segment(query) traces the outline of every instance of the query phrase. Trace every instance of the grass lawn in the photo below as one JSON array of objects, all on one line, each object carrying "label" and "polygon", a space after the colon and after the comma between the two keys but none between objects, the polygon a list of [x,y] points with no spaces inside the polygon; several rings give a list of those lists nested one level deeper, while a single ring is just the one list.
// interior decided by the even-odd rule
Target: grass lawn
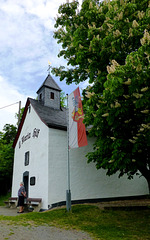
[{"label": "grass lawn", "polygon": [[16,224],[21,224],[27,226],[30,224],[34,224],[37,226],[42,224],[46,224],[67,229],[76,229],[88,232],[97,239],[102,240],[146,240],[150,239],[150,209],[146,210],[129,211],[117,210],[100,210],[98,207],[90,205],[77,205],[72,207],[72,211],[68,213],[65,208],[55,209],[55,210],[39,213],[29,213],[13,217],[0,216],[0,220],[6,220]]}]

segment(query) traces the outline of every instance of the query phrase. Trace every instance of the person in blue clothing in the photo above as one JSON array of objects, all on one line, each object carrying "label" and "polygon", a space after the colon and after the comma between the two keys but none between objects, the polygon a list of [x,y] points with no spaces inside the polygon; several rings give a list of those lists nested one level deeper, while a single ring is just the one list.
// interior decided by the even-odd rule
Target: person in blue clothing
[{"label": "person in blue clothing", "polygon": [[24,199],[26,196],[25,187],[24,189],[24,184],[22,181],[20,184],[20,187],[18,191],[18,207],[20,207],[18,214],[19,213],[23,213],[24,211]]}]

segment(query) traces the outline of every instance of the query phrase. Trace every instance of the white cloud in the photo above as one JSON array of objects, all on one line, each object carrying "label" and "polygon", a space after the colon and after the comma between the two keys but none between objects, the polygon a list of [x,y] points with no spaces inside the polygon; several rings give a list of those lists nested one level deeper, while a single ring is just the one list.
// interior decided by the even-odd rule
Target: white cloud
[{"label": "white cloud", "polygon": [[[15,76],[16,71],[19,72],[25,73],[29,72],[34,73],[34,69],[40,69],[44,67],[47,68],[49,58],[53,65],[55,61],[58,65],[59,60],[57,57],[58,49],[61,47],[57,45],[55,38],[53,40],[54,21],[54,17],[57,13],[58,7],[62,1],[55,2],[51,0],[51,1],[36,0],[28,1],[9,0],[7,1],[3,1],[0,6],[0,32],[2,33],[0,37],[0,56],[2,60],[0,64],[0,70],[5,64],[5,68],[8,68],[11,74]],[[21,65],[25,62],[25,67]],[[25,68],[29,65],[30,63],[30,68]],[[15,82],[15,78],[10,80]],[[45,58],[47,61],[45,66]]]},{"label": "white cloud", "polygon": [[[47,75],[48,60],[55,66],[65,65],[66,61],[62,58],[58,58],[57,55],[61,47],[53,37],[54,26],[55,22],[54,18],[57,15],[58,9],[61,4],[67,2],[64,0],[18,0],[1,0],[0,9],[0,60],[0,107],[2,107],[21,100],[25,102],[28,96],[36,97],[36,91],[45,79]],[[11,118],[14,119],[14,115],[18,110],[17,103],[16,105],[0,110],[0,130],[5,123],[11,123]],[[65,81],[64,81],[59,84],[63,92],[69,93],[73,90],[74,84],[71,86],[66,86]],[[15,123],[16,119],[12,121]]]},{"label": "white cloud", "polygon": [[[22,107],[24,107],[27,97],[27,96],[20,93],[19,92],[17,88],[11,84],[5,79],[1,76],[0,77],[0,131],[2,130],[5,124],[12,124],[16,125],[17,121],[16,117],[15,119],[15,114],[18,113],[19,107],[19,103],[17,102],[21,101],[22,105]],[[15,105],[12,105],[13,104]]]}]

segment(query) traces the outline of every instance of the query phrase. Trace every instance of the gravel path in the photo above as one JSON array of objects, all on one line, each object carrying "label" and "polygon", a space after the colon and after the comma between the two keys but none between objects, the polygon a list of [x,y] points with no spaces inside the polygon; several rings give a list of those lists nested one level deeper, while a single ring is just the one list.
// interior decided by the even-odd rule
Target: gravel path
[{"label": "gravel path", "polygon": [[[7,240],[5,239],[12,240],[61,240],[94,240],[86,233],[81,231],[73,230],[68,230],[60,229],[55,227],[47,226],[34,226],[28,225],[30,226],[24,226],[16,224],[14,224],[8,221],[0,221],[0,240]],[[0,215],[9,216],[14,216],[18,215],[17,213],[17,209],[9,209],[11,208],[0,207]]]},{"label": "gravel path", "polygon": [[26,227],[18,225],[9,224],[9,223],[0,222],[0,240],[6,240],[4,239],[15,240],[42,240],[40,239],[45,240],[92,240],[88,234],[74,230],[69,230],[59,229],[54,227],[44,226],[40,226],[36,227],[32,226]]},{"label": "gravel path", "polygon": [[7,216],[17,216],[18,215],[17,211],[19,210],[16,208],[9,208],[0,206],[0,215]]}]

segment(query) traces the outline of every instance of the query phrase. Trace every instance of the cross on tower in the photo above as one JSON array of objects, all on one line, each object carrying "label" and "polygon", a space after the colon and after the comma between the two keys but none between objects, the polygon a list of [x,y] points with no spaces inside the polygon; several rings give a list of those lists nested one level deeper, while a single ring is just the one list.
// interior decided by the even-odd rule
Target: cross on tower
[{"label": "cross on tower", "polygon": [[51,63],[52,62],[48,61],[48,70],[47,70],[49,75],[50,75]]}]

